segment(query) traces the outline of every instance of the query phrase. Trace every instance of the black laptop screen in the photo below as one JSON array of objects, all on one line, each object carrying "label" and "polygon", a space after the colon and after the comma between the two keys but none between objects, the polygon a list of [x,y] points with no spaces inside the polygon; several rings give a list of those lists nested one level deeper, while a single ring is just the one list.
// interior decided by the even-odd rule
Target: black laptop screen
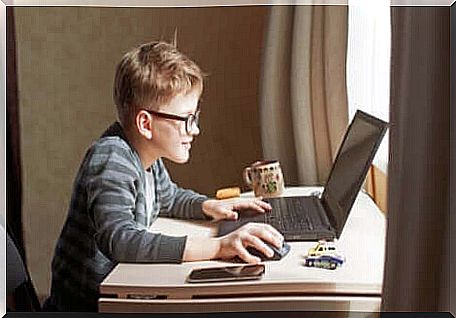
[{"label": "black laptop screen", "polygon": [[360,111],[357,111],[340,147],[326,184],[322,199],[329,213],[330,220],[339,236],[348,216],[349,212],[364,181],[375,154],[386,131],[387,123]]}]

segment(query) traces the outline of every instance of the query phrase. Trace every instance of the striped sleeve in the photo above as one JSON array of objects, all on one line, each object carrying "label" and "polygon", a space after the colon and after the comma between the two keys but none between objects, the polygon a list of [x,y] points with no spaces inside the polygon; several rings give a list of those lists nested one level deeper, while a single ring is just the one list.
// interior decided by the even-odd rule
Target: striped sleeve
[{"label": "striped sleeve", "polygon": [[86,178],[86,184],[88,211],[96,232],[95,239],[100,250],[110,259],[119,262],[167,262],[176,263],[181,262],[186,240],[186,237],[174,237],[148,232],[145,226],[134,220],[135,203],[138,192],[138,181],[140,177],[133,163],[128,149],[113,147],[108,144],[98,147],[90,159],[90,168]]},{"label": "striped sleeve", "polygon": [[157,187],[160,203],[160,216],[165,216],[186,219],[203,219],[207,220],[211,218],[207,216],[202,212],[202,203],[208,199],[208,197],[197,193],[191,190],[178,187],[170,178],[166,168],[160,158],[156,163],[157,175]]}]

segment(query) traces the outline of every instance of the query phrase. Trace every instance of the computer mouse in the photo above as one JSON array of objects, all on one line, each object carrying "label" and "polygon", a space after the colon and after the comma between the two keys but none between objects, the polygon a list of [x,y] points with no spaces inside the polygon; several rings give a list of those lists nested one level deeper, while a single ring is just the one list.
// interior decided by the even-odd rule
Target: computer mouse
[{"label": "computer mouse", "polygon": [[251,254],[258,257],[263,261],[279,260],[286,256],[290,250],[290,246],[287,242],[283,242],[283,244],[281,248],[280,249],[271,244],[265,242],[266,245],[274,251],[274,255],[270,258],[265,255],[264,254],[253,247],[247,247],[247,251]]}]

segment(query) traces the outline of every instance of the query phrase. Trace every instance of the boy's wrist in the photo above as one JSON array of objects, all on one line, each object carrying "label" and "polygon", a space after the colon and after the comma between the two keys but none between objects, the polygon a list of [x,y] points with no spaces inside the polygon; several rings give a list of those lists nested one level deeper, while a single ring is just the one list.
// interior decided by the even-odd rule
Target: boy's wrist
[{"label": "boy's wrist", "polygon": [[221,239],[219,238],[213,238],[214,250],[215,252],[212,258],[210,259],[220,259],[221,253]]},{"label": "boy's wrist", "polygon": [[216,238],[211,238],[209,239],[201,237],[187,237],[187,241],[183,255],[183,261],[193,261],[208,260],[217,259],[220,253],[220,240]]},{"label": "boy's wrist", "polygon": [[202,202],[201,208],[204,216],[208,218],[208,219],[212,219],[213,218],[211,214],[211,209],[210,205],[211,203],[211,199],[208,198]]},{"label": "boy's wrist", "polygon": [[210,258],[211,260],[220,258],[219,255],[220,255],[221,243],[220,239],[218,238],[213,238],[211,239],[212,251],[213,251],[211,256]]}]

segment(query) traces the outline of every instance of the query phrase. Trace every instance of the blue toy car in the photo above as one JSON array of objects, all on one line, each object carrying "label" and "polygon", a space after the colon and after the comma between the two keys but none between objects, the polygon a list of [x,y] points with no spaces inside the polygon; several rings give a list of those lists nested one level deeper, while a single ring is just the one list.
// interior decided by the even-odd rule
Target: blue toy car
[{"label": "blue toy car", "polygon": [[315,266],[316,267],[331,269],[335,269],[339,266],[343,264],[345,260],[344,256],[337,252],[335,243],[330,241],[325,241],[323,240],[318,242],[316,246],[308,250],[307,256],[305,256],[305,265],[311,267]]},{"label": "blue toy car", "polygon": [[305,265],[311,267],[315,266],[315,267],[331,269],[336,269],[336,268],[344,263],[344,259],[342,256],[336,255],[325,254],[323,255],[311,256],[307,256],[305,259]]}]

